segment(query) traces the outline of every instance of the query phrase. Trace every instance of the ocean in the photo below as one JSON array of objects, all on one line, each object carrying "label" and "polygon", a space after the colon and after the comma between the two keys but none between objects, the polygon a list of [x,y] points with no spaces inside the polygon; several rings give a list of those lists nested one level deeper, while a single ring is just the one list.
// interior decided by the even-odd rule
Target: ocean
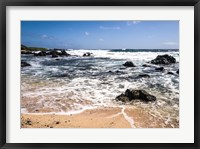
[{"label": "ocean", "polygon": [[[87,109],[91,109],[101,107],[133,106],[138,106],[148,110],[151,113],[163,117],[165,117],[168,122],[170,117],[178,121],[179,117],[179,76],[176,72],[179,68],[179,50],[157,49],[128,49],[124,50],[120,49],[94,50],[80,49],[82,50],[67,50],[67,52],[73,56],[65,57],[51,58],[51,56],[39,57],[21,54],[21,60],[28,62],[32,66],[21,68],[21,113],[50,113],[65,114],[78,113]],[[116,101],[115,98],[126,91],[126,89],[140,89],[144,90],[153,95],[158,99],[154,102],[147,103],[140,101],[135,101],[127,103]],[[162,66],[147,63],[159,55],[163,55],[166,54],[173,56],[176,60],[176,64],[164,65],[164,71],[157,71],[154,69]],[[126,67],[122,65],[127,61],[132,61],[137,67]],[[89,57],[83,57],[82,55],[87,52],[90,52],[94,54]],[[141,74],[148,74],[150,78],[137,77]],[[144,67],[143,64],[151,65],[149,67]],[[174,74],[168,74],[168,72],[172,72]]]}]

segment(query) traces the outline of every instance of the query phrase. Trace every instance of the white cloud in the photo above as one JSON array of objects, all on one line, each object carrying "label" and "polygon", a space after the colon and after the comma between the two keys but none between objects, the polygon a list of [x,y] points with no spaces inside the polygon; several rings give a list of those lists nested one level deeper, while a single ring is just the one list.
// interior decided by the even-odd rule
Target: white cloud
[{"label": "white cloud", "polygon": [[55,37],[44,34],[42,34],[41,37],[43,39],[50,39],[48,40],[55,39],[53,38]]},{"label": "white cloud", "polygon": [[45,34],[43,34],[42,37],[44,39],[48,38],[49,37]]},{"label": "white cloud", "polygon": [[105,39],[99,38],[99,41],[103,42],[104,40]]},{"label": "white cloud", "polygon": [[117,30],[122,29],[118,26],[116,26],[110,27],[101,26],[98,28],[105,30],[109,30],[109,29],[113,30]]},{"label": "white cloud", "polygon": [[89,32],[85,32],[85,35],[88,36],[89,34]]},{"label": "white cloud", "polygon": [[177,43],[175,42],[163,42],[164,45],[177,45]]},{"label": "white cloud", "polygon": [[130,26],[136,24],[138,24],[142,21],[127,21],[127,25]]}]

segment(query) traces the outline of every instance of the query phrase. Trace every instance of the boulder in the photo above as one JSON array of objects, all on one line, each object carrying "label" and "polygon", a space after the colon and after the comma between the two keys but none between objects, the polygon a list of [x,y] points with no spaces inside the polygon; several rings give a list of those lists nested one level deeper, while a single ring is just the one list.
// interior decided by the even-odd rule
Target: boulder
[{"label": "boulder", "polygon": [[31,66],[29,63],[22,61],[21,62],[21,67],[24,67]]},{"label": "boulder", "polygon": [[152,64],[156,64],[169,65],[169,64],[176,63],[176,59],[173,57],[169,55],[165,54],[166,55],[158,55],[155,59],[151,60],[151,61]]},{"label": "boulder", "polygon": [[130,61],[128,61],[124,63],[123,66],[128,67],[137,67]]},{"label": "boulder", "polygon": [[118,101],[126,102],[128,101],[137,100],[146,101],[144,102],[155,101],[156,99],[156,97],[148,93],[144,90],[131,90],[127,89],[125,92],[125,94],[122,94],[116,97],[115,99]]}]

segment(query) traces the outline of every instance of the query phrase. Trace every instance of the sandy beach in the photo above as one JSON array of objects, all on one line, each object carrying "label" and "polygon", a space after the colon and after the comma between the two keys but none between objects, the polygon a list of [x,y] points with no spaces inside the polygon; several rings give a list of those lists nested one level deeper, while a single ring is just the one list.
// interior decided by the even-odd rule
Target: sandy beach
[{"label": "sandy beach", "polygon": [[115,107],[117,108],[109,107],[105,107],[101,108],[89,110],[86,110],[80,113],[76,114],[65,115],[53,114],[22,114],[21,117],[21,127],[24,128],[178,128],[179,126],[179,122],[175,119],[170,122],[174,122],[173,123],[169,123],[164,120],[164,119],[157,117],[156,117],[151,114],[145,109],[138,108],[134,107]]}]

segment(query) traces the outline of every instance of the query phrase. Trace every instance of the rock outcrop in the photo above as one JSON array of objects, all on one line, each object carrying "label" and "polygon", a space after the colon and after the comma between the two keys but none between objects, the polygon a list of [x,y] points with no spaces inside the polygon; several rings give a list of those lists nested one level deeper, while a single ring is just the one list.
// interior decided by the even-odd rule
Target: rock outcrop
[{"label": "rock outcrop", "polygon": [[166,55],[158,55],[155,59],[151,60],[151,61],[152,64],[156,64],[169,65],[169,64],[176,63],[176,59],[173,57],[169,55],[165,54]]},{"label": "rock outcrop", "polygon": [[134,100],[139,100],[147,102],[151,101],[155,101],[156,99],[156,97],[148,93],[144,90],[133,90],[127,89],[125,92],[125,94],[122,94],[116,97],[115,99],[118,101],[126,102]]}]

